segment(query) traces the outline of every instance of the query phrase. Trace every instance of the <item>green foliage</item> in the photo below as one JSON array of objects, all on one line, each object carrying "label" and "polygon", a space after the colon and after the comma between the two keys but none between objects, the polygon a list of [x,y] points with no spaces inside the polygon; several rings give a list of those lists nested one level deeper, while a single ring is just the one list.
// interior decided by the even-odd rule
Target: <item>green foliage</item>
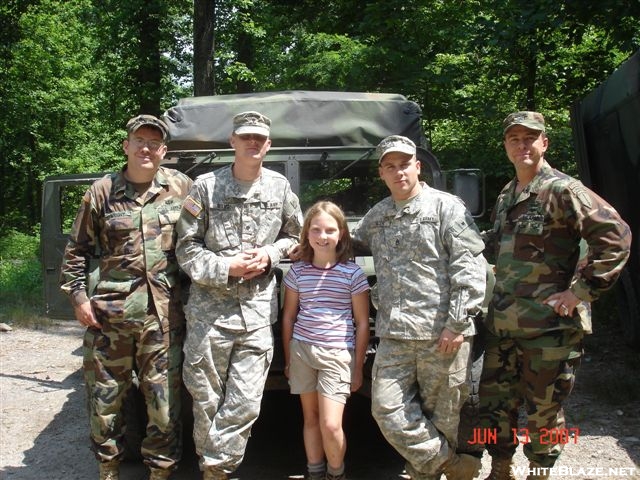
[{"label": "green foliage", "polygon": [[[444,168],[479,167],[486,173],[488,205],[513,173],[502,147],[501,119],[513,110],[540,109],[548,120],[550,135],[549,162],[572,175],[576,173],[568,114],[571,104],[605,79],[623,60],[640,47],[640,1],[573,2],[506,0],[452,2],[443,0],[389,0],[384,2],[351,0],[230,0],[216,2],[214,72],[216,94],[285,89],[310,89],[399,92],[421,105],[427,137]],[[3,185],[3,200],[0,204],[0,233],[13,229],[28,233],[39,222],[41,182],[46,175],[114,170],[123,162],[121,146],[125,121],[136,112],[159,113],[191,93],[193,3],[187,0],[151,0],[147,2],[77,0],[4,1],[0,7],[0,61],[2,109],[0,113],[0,179]]]},{"label": "green foliage", "polygon": [[14,24],[20,36],[9,47],[10,60],[3,65],[3,78],[6,86],[4,107],[0,113],[0,128],[3,132],[3,141],[0,145],[0,155],[3,159],[3,177],[12,181],[3,183],[6,200],[1,207],[3,215],[10,212],[10,223],[3,219],[2,230],[10,226],[26,231],[38,221],[39,181],[42,173],[57,168],[51,158],[55,155],[65,155],[79,139],[88,122],[86,112],[91,110],[91,76],[95,74],[86,57],[91,48],[91,35],[84,35],[77,22],[72,21],[88,6],[88,2],[68,2],[62,7],[59,2],[43,1],[26,9]]},{"label": "green foliage", "polygon": [[42,277],[41,264],[38,257],[39,241],[37,236],[31,236],[13,231],[0,238],[0,321],[9,321],[16,324],[16,318],[28,319],[33,318],[42,303]]},{"label": "green foliage", "polygon": [[[188,92],[184,85],[188,70],[185,35],[189,33],[191,19],[188,15],[190,2],[157,0],[143,3],[97,2],[90,0],[43,0],[29,5],[24,2],[0,9],[0,18],[10,25],[0,67],[3,77],[2,90],[3,108],[0,112],[0,128],[4,135],[0,143],[0,176],[3,180],[4,200],[0,206],[0,232],[13,227],[26,232],[39,221],[41,181],[48,175],[111,170],[122,164],[123,126],[129,117],[144,108],[157,113]],[[146,39],[156,32],[155,65],[167,73],[162,77],[173,81],[153,81],[151,63],[139,59],[147,56],[138,39]],[[155,102],[155,107],[142,107],[150,103]]]},{"label": "green foliage", "polygon": [[[281,55],[281,60],[283,67],[280,81],[288,83],[293,88],[299,88],[313,90],[361,90],[357,86],[362,83],[361,73],[356,66],[363,64],[367,51],[367,47],[357,40],[345,35],[322,33],[310,33],[299,28],[295,35],[296,55],[291,55],[287,52]],[[304,62],[300,63],[300,57],[304,58]]]},{"label": "green foliage", "polygon": [[40,262],[34,259],[28,260],[6,260],[2,259],[0,263],[0,303],[6,306],[10,304],[19,305],[37,305],[41,303],[42,285],[42,279]]},{"label": "green foliage", "polygon": [[17,231],[13,230],[8,232],[0,238],[0,259],[5,260],[29,261],[39,258],[39,236],[27,235]]}]

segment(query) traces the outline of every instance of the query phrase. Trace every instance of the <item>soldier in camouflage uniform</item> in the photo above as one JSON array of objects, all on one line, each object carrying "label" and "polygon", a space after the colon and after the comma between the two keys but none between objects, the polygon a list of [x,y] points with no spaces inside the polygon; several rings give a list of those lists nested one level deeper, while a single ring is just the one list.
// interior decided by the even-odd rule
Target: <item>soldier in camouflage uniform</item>
[{"label": "soldier in camouflage uniform", "polygon": [[[488,252],[495,255],[496,282],[487,320],[486,348],[480,390],[482,425],[497,434],[497,442],[485,445],[492,458],[491,480],[514,479],[511,464],[518,442],[513,429],[518,429],[518,408],[524,404],[528,415],[528,435],[530,442],[524,445],[524,452],[530,461],[529,479],[546,479],[564,445],[544,438],[550,432],[549,438],[559,438],[554,433],[566,428],[562,404],[572,390],[575,372],[581,358],[583,335],[591,332],[590,303],[614,284],[628,258],[631,236],[629,228],[612,207],[578,181],[552,168],[543,157],[548,145],[543,115],[526,111],[510,114],[503,122],[506,154],[515,167],[516,177],[501,191],[492,215],[493,229],[487,233]],[[587,242],[588,250],[585,262],[578,268],[581,238]]]},{"label": "soldier in camouflage uniform", "polygon": [[285,177],[261,165],[270,147],[270,119],[257,112],[244,112],[234,117],[230,142],[235,151],[234,164],[198,178],[184,203],[178,226],[177,256],[182,268],[192,279],[188,304],[184,307],[187,319],[187,334],[185,345],[184,381],[193,398],[194,426],[194,441],[204,479],[224,479],[241,464],[252,425],[258,417],[264,387],[273,354],[273,336],[271,325],[276,321],[278,312],[274,269],[297,241],[302,227],[302,215],[297,197]]},{"label": "soldier in camouflage uniform", "polygon": [[[123,400],[132,383],[134,370],[145,399],[149,420],[141,452],[154,480],[167,479],[181,457],[180,391],[184,316],[180,299],[178,264],[175,257],[175,229],[182,203],[192,183],[188,177],[177,171],[159,166],[166,152],[167,126],[151,115],[139,115],[127,123],[128,137],[122,144],[128,163],[119,173],[110,174],[96,181],[85,194],[70,235],[61,270],[61,289],[70,296],[78,321],[87,327],[84,342],[84,372],[88,398],[92,446],[100,465],[100,480],[118,480],[118,463],[123,455]],[[89,259],[96,255],[100,257],[100,277],[94,292],[88,292]]]},{"label": "soldier in camouflage uniform", "polygon": [[480,468],[479,459],[470,455],[455,453],[460,410],[468,394],[467,384],[472,338],[475,333],[474,317],[480,312],[486,285],[486,265],[481,253],[485,247],[472,218],[458,197],[433,189],[419,181],[420,167],[414,143],[404,136],[386,137],[378,146],[379,173],[392,195],[374,206],[362,219],[353,232],[354,240],[371,250],[378,279],[379,304],[375,331],[380,339],[373,370],[372,413],[385,437],[406,460],[406,470],[413,480],[437,479],[444,472],[450,480],[470,480]]}]

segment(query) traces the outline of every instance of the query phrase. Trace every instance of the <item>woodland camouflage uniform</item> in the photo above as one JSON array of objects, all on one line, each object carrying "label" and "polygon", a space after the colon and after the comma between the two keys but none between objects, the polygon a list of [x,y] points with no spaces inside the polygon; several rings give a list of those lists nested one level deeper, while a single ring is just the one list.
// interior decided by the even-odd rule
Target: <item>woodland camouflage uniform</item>
[{"label": "woodland camouflage uniform", "polygon": [[[488,255],[495,256],[496,282],[487,320],[486,347],[480,394],[483,428],[497,429],[498,443],[485,445],[492,457],[505,459],[513,456],[518,442],[512,431],[517,425],[519,405],[525,403],[528,414],[528,432],[531,443],[524,445],[524,453],[535,466],[552,467],[564,446],[560,443],[544,445],[540,437],[547,430],[566,428],[562,404],[572,390],[575,372],[581,358],[583,335],[591,332],[591,313],[589,303],[614,284],[628,258],[631,238],[630,229],[611,206],[580,182],[552,168],[543,160],[542,168],[521,193],[517,194],[515,179],[506,186],[498,197],[492,218],[494,228],[487,233]],[[561,316],[543,302],[548,296],[569,289],[582,301],[571,315]],[[586,262],[578,269],[581,237],[588,245]]]},{"label": "woodland camouflage uniform", "polygon": [[[192,182],[188,177],[177,171],[160,167],[146,193],[142,197],[124,177],[125,168],[121,172],[108,175],[96,181],[85,194],[70,235],[61,270],[61,289],[69,295],[74,306],[90,301],[97,319],[102,325],[102,329],[88,328],[84,340],[84,372],[87,390],[93,449],[100,462],[119,461],[123,454],[123,432],[122,403],[126,392],[132,385],[132,371],[136,371],[149,415],[147,434],[142,445],[143,460],[152,468],[172,469],[181,456],[180,392],[181,380],[181,353],[184,325],[180,293],[179,271],[175,253],[175,224],[179,216],[182,202]],[[94,292],[88,292],[89,259],[99,256],[100,268],[99,280]]]}]

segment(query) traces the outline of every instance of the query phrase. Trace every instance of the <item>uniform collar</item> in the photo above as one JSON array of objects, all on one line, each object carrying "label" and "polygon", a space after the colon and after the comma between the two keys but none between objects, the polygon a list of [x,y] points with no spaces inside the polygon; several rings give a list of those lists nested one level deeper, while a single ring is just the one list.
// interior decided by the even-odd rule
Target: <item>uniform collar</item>
[{"label": "uniform collar", "polygon": [[[114,192],[119,195],[128,194],[129,197],[134,198],[138,195],[134,188],[130,184],[125,177],[126,166],[125,164],[116,177],[114,183]],[[166,173],[163,167],[159,167],[152,180],[152,184],[149,191],[155,190],[159,187],[166,187],[169,183]]]},{"label": "uniform collar", "polygon": [[532,194],[538,194],[543,184],[551,177],[555,176],[554,170],[544,159],[540,170],[523,190],[518,194],[514,193],[518,182],[515,176],[510,183],[505,188],[505,193],[509,193],[511,197],[524,198],[529,196]]},{"label": "uniform collar", "polygon": [[405,214],[416,214],[420,210],[422,202],[419,199],[423,198],[427,193],[433,189],[425,183],[421,181],[420,184],[422,188],[420,192],[409,200],[405,205],[398,209],[395,202],[392,197],[388,197],[390,202],[389,203],[389,210],[388,215],[393,216]]}]

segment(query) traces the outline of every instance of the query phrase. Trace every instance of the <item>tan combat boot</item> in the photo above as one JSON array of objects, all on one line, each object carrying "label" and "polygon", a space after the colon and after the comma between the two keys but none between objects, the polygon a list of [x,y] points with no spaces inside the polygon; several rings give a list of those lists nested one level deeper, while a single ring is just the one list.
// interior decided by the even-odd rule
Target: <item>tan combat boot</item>
[{"label": "tan combat boot", "polygon": [[164,469],[158,468],[150,467],[150,473],[149,480],[168,480],[171,474],[171,470]]},{"label": "tan combat boot", "polygon": [[119,480],[119,461],[115,460],[104,462],[99,462],[99,480]]},{"label": "tan combat boot", "polygon": [[542,466],[534,462],[529,462],[529,470],[530,472],[526,479],[527,480],[548,480],[550,477],[550,468]]},{"label": "tan combat boot", "polygon": [[443,467],[443,472],[448,480],[471,480],[479,473],[481,466],[481,460],[473,455],[465,454],[453,454]]},{"label": "tan combat boot", "polygon": [[204,467],[203,473],[202,480],[227,480],[228,476],[224,472],[212,467]]},{"label": "tan combat boot", "polygon": [[492,457],[491,467],[491,471],[489,475],[485,480],[516,480],[512,468],[513,462],[511,457],[506,458]]}]

